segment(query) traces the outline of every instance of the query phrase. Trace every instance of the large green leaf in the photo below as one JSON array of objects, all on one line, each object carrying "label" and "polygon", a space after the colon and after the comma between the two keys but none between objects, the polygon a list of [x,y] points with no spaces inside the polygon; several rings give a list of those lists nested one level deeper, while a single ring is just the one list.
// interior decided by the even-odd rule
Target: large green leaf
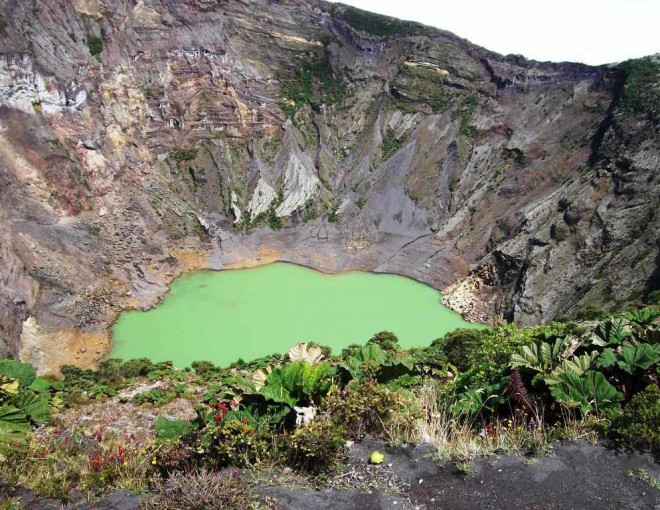
[{"label": "large green leaf", "polygon": [[280,385],[275,384],[271,385],[270,384],[262,388],[259,393],[268,400],[278,403],[288,405],[286,406],[292,407],[296,405],[298,400],[295,396],[291,395],[285,388]]},{"label": "large green leaf", "polygon": [[632,374],[639,370],[646,370],[656,363],[660,360],[660,355],[650,344],[638,344],[623,347],[620,354],[621,359],[618,362],[618,367],[630,374]]},{"label": "large green leaf", "polygon": [[156,439],[163,441],[172,441],[192,432],[195,428],[193,424],[187,421],[181,420],[171,420],[163,416],[159,416],[155,423]]},{"label": "large green leaf", "polygon": [[354,379],[361,379],[363,375],[361,368],[363,363],[370,362],[380,365],[385,365],[388,360],[387,354],[383,351],[381,347],[376,344],[367,344],[367,345],[355,350],[341,365],[341,367],[347,370]]},{"label": "large green leaf", "polygon": [[620,319],[611,319],[599,323],[591,337],[592,343],[601,346],[606,346],[611,344],[618,345],[628,338],[629,334],[628,326],[629,324],[627,320],[622,318]]},{"label": "large green leaf", "polygon": [[226,413],[226,415],[223,422],[241,421],[253,427],[258,427],[260,423],[253,415],[253,414],[245,410],[240,410],[236,411],[232,410]]},{"label": "large green leaf", "polygon": [[49,399],[45,397],[36,395],[33,391],[20,392],[19,394],[12,398],[12,403],[19,409],[26,414],[30,421],[37,425],[41,425],[49,422],[51,417],[51,412],[49,404]]},{"label": "large green leaf", "polygon": [[625,316],[627,319],[643,327],[651,324],[656,318],[660,317],[660,309],[656,309],[651,307],[646,308],[633,310],[627,313]]},{"label": "large green leaf", "polygon": [[31,429],[30,425],[25,414],[13,406],[4,405],[0,407],[0,445],[19,445],[24,443],[26,435]]},{"label": "large green leaf", "polygon": [[265,386],[258,392],[271,401],[285,404],[292,407],[302,400],[319,398],[328,391],[332,383],[332,378],[337,368],[327,363],[322,363],[312,366],[308,362],[294,361],[275,369],[267,376]]},{"label": "large green leaf", "polygon": [[614,386],[609,383],[601,372],[593,371],[588,371],[581,376],[575,374],[567,371],[560,375],[560,382],[551,386],[551,392],[555,399],[563,403],[568,407],[578,407],[584,415],[593,410],[600,411],[618,405],[618,401],[622,400],[623,396]]},{"label": "large green leaf", "polygon": [[560,366],[556,368],[547,376],[543,380],[548,385],[558,384],[561,380],[561,374],[568,372],[580,376],[590,369],[599,355],[597,351],[592,351],[591,353],[580,356],[575,356],[563,362]]},{"label": "large green leaf", "polygon": [[305,379],[311,371],[311,367],[307,362],[295,361],[274,369],[268,376],[266,380],[268,386],[280,387],[291,394],[298,394],[302,393],[303,383]]},{"label": "large green leaf", "polygon": [[29,388],[36,393],[41,394],[49,393],[53,390],[63,390],[63,384],[61,381],[48,379],[41,377],[36,377],[32,383]]},{"label": "large green leaf", "polygon": [[597,361],[597,366],[600,368],[608,368],[613,366],[617,364],[618,358],[616,352],[611,348],[607,348],[602,351]]},{"label": "large green leaf", "polygon": [[21,388],[26,388],[32,384],[36,377],[36,371],[30,364],[17,361],[12,359],[7,358],[0,360],[0,374],[18,380]]},{"label": "large green leaf", "polygon": [[565,338],[557,338],[554,343],[540,342],[535,343],[524,346],[519,353],[513,354],[511,358],[511,368],[528,368],[540,372],[546,373],[551,371],[555,365],[559,363],[561,358],[568,346]]},{"label": "large green leaf", "polygon": [[332,384],[332,378],[336,372],[336,368],[328,363],[322,363],[312,367],[312,368],[306,375],[303,381],[303,393],[313,399],[318,396],[327,393]]}]

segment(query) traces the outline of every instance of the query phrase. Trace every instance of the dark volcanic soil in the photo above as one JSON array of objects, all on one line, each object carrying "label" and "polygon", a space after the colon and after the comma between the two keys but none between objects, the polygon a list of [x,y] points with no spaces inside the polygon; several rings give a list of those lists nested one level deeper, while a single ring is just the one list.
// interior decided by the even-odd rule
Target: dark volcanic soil
[{"label": "dark volcanic soil", "polygon": [[[648,510],[660,509],[660,491],[651,484],[660,480],[660,465],[652,456],[628,453],[582,442],[555,443],[547,455],[535,457],[508,455],[477,460],[472,473],[467,474],[450,463],[438,466],[430,457],[431,449],[425,446],[414,448],[386,448],[381,442],[369,440],[353,446],[350,450],[347,474],[341,475],[348,488],[318,491],[272,485],[260,487],[257,492],[282,510],[336,509],[341,510],[401,510],[424,509],[453,510],[497,509],[562,510]],[[64,507],[80,510],[138,510],[141,497],[118,491],[99,502]],[[23,498],[25,510],[48,510],[62,508],[59,502],[35,500],[26,493]],[[366,460],[374,448],[386,454],[385,463],[379,466],[368,466]]]}]

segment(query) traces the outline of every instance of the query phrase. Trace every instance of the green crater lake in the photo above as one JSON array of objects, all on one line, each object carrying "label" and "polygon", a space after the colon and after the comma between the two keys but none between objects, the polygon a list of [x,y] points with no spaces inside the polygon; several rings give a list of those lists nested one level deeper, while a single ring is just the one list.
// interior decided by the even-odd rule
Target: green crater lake
[{"label": "green crater lake", "polygon": [[363,344],[376,333],[383,330],[395,332],[402,347],[421,347],[457,328],[477,328],[485,326],[466,322],[458,315],[442,305],[440,293],[428,286],[402,276],[354,272],[331,275],[288,263],[275,263],[250,269],[194,272],[183,276],[173,283],[170,292],[161,304],[148,311],[128,311],[121,314],[112,331],[114,343],[111,356],[126,359],[146,357],[156,361],[172,360],[178,367],[184,367],[197,360],[210,361],[223,367],[241,358],[246,361],[275,353],[286,353],[295,342],[310,341],[330,346],[336,354],[351,343]]}]

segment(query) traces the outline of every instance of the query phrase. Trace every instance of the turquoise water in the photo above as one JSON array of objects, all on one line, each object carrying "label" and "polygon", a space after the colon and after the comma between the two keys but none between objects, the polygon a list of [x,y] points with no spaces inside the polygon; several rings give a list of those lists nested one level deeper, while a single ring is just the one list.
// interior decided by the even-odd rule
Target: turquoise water
[{"label": "turquoise water", "polygon": [[125,359],[147,357],[155,361],[171,360],[179,367],[187,366],[194,360],[207,360],[223,367],[239,359],[249,360],[275,353],[286,353],[295,342],[312,341],[329,346],[336,352],[353,343],[363,344],[377,332],[385,330],[396,333],[403,347],[424,346],[453,329],[484,326],[469,323],[441,304],[439,293],[431,287],[401,276],[355,272],[330,275],[288,263],[274,263],[256,268],[219,271],[199,271],[185,275],[173,283],[171,291],[161,304],[148,311],[129,311],[122,313],[113,329],[113,348],[110,356]]}]

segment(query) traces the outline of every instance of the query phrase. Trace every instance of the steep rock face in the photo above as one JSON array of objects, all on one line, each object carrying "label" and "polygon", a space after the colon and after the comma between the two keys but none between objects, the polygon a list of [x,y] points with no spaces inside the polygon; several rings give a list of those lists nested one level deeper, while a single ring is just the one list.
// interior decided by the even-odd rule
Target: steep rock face
[{"label": "steep rock face", "polygon": [[107,328],[121,308],[153,305],[166,291],[169,280],[194,267],[241,267],[282,258],[333,272],[353,268],[406,274],[447,291],[447,302],[470,317],[488,320],[498,314],[521,323],[544,322],[587,302],[610,304],[638,299],[658,287],[658,149],[657,76],[646,72],[642,96],[626,80],[635,69],[530,62],[521,57],[496,55],[445,32],[318,1],[104,0],[0,0],[0,14],[5,25],[0,45],[0,348],[47,366],[54,358],[89,364],[107,350]]}]

